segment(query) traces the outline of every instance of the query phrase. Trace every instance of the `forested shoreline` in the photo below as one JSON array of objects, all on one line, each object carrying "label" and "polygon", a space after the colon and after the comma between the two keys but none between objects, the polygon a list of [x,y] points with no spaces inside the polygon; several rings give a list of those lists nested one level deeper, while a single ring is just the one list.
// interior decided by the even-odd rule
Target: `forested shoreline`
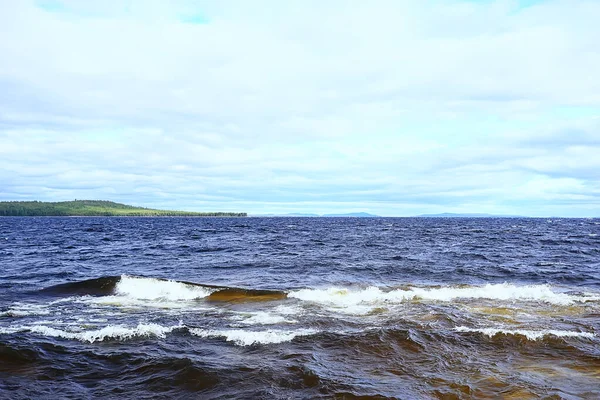
[{"label": "forested shoreline", "polygon": [[53,202],[29,201],[6,201],[0,202],[0,216],[178,216],[201,217],[246,217],[247,213],[227,212],[201,212],[160,210],[134,206],[102,200],[73,200],[75,201]]}]

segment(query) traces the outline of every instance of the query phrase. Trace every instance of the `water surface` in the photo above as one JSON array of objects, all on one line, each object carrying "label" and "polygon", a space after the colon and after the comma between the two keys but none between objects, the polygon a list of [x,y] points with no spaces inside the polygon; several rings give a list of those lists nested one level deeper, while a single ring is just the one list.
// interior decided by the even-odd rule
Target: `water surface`
[{"label": "water surface", "polygon": [[412,399],[493,398],[600,398],[600,221],[595,219],[289,218],[1,218],[0,223],[0,398],[391,398]]}]

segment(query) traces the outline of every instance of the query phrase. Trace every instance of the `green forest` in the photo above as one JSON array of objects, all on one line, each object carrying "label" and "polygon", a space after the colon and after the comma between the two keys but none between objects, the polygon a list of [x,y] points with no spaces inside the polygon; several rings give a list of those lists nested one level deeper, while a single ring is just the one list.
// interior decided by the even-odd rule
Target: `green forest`
[{"label": "green forest", "polygon": [[162,210],[152,209],[122,204],[109,201],[97,200],[73,200],[75,201],[53,202],[29,201],[8,201],[0,202],[0,216],[178,216],[201,217],[246,217],[247,213],[219,212],[195,212]]}]

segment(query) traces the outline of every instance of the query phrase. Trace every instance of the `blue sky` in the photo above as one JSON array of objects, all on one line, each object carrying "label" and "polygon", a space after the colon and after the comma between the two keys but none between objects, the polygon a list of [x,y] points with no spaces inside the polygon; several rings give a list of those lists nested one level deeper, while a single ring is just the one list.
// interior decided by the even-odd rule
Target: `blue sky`
[{"label": "blue sky", "polygon": [[543,216],[600,216],[600,2],[595,0],[533,1],[308,1],[158,1],[0,0],[0,200],[38,200],[105,199],[156,208],[261,213],[365,211],[381,215],[400,216],[440,212],[473,212]]}]

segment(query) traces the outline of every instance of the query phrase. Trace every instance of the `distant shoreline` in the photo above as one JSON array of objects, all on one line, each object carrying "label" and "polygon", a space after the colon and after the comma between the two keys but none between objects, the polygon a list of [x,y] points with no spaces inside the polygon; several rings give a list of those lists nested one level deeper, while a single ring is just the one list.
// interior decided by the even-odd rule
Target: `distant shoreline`
[{"label": "distant shoreline", "polygon": [[205,214],[197,215],[0,215],[0,218],[33,218],[37,217],[46,218],[180,218],[184,217],[195,218],[251,218],[246,215],[229,215],[229,213],[222,213],[226,215],[203,215]]},{"label": "distant shoreline", "polygon": [[6,201],[0,202],[0,217],[112,217],[247,217],[247,213],[243,212],[198,212],[184,211],[162,210],[139,207],[102,200],[73,200],[75,201],[55,202],[27,201]]}]

